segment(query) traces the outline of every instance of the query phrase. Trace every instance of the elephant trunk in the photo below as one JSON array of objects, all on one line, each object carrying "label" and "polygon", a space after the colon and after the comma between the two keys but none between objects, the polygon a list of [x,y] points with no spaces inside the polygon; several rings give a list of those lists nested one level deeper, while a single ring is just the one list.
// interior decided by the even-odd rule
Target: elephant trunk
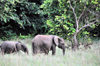
[{"label": "elephant trunk", "polygon": [[65,47],[61,50],[63,51],[63,55],[65,55]]},{"label": "elephant trunk", "polygon": [[0,52],[1,50],[1,44],[0,46]]},{"label": "elephant trunk", "polygon": [[1,49],[1,44],[0,47]]},{"label": "elephant trunk", "polygon": [[63,55],[65,55],[65,49],[63,49]]},{"label": "elephant trunk", "polygon": [[27,49],[26,53],[29,54]]}]

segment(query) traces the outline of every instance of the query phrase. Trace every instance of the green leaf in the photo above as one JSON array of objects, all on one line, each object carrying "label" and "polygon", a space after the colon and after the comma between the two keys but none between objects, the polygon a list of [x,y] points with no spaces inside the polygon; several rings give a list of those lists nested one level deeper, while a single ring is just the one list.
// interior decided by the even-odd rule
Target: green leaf
[{"label": "green leaf", "polygon": [[54,25],[52,21],[51,20],[47,20],[46,23],[48,26],[53,27],[54,27]]},{"label": "green leaf", "polygon": [[55,31],[54,30],[54,29],[50,29],[49,32]]},{"label": "green leaf", "polygon": [[70,28],[66,25],[63,25],[63,27],[67,30]]},{"label": "green leaf", "polygon": [[95,28],[96,27],[94,23],[93,25],[92,23],[91,28]]},{"label": "green leaf", "polygon": [[89,34],[89,32],[85,31],[84,30],[83,34]]},{"label": "green leaf", "polygon": [[73,26],[73,24],[69,22],[67,24],[71,26]]}]

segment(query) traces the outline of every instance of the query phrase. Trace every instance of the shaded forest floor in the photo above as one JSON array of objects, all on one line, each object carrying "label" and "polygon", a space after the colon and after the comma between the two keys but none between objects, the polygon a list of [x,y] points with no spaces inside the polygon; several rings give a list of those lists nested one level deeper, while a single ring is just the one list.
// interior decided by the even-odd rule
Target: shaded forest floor
[{"label": "shaded forest floor", "polygon": [[[100,40],[96,41],[94,41],[92,47],[91,45],[91,49],[88,49],[86,50],[83,48],[75,52],[71,51],[73,50],[68,50],[67,48],[65,56],[63,56],[62,51],[62,50],[57,48],[56,55],[54,56],[51,55],[51,50],[49,54],[50,55],[39,54],[32,56],[31,41],[31,39],[26,39],[24,40],[19,40],[22,42],[26,44],[29,50],[29,55],[27,55],[22,52],[11,54],[7,54],[3,56],[0,54],[0,66],[100,66]],[[4,41],[0,41],[0,45],[2,42]]]}]

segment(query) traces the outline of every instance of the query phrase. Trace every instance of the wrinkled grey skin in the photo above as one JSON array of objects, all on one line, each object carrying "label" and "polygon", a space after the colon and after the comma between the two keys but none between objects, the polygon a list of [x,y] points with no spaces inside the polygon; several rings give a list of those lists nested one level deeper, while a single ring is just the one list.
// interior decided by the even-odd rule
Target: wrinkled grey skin
[{"label": "wrinkled grey skin", "polygon": [[4,41],[0,46],[2,54],[2,55],[7,54],[8,54],[20,51],[21,50],[26,53],[28,54],[28,50],[26,46],[19,41]]},{"label": "wrinkled grey skin", "polygon": [[55,55],[56,50],[56,46],[59,48],[61,48],[63,52],[63,55],[65,55],[65,51],[66,45],[65,47],[64,39],[59,37],[55,35],[37,35],[33,38],[32,42],[32,46],[33,54],[42,53],[48,54],[50,50],[52,51],[52,55]]}]

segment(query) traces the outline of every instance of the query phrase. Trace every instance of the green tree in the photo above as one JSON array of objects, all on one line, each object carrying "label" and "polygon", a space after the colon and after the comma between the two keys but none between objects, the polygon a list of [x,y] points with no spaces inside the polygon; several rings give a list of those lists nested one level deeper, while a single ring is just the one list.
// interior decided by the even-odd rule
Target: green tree
[{"label": "green tree", "polygon": [[[45,18],[42,14],[42,12],[39,7],[39,5],[34,2],[28,2],[28,0],[0,0],[0,37],[4,37],[6,36],[8,38],[12,37],[10,36],[18,35],[23,34],[21,35],[25,34],[23,35],[30,34],[35,34],[33,35],[40,33],[44,33],[46,28],[45,22]],[[42,30],[43,29],[45,30]]]},{"label": "green tree", "polygon": [[85,32],[85,28],[91,26],[91,27],[95,27],[95,24],[97,24],[97,21],[100,25],[99,20],[100,20],[99,17],[100,17],[99,15],[100,7],[99,9],[100,5],[98,1],[99,0],[90,0],[92,1],[86,0],[70,0],[72,1],[68,0],[44,0],[44,2],[41,6],[42,9],[43,7],[44,14],[48,15],[47,24],[50,28],[49,33],[56,34],[61,36],[65,36],[65,38],[71,40],[74,44],[73,43],[72,47],[75,51],[77,49],[79,45],[78,43],[79,43],[77,39],[80,32],[84,32],[81,34],[89,34],[87,31],[87,33]]}]

